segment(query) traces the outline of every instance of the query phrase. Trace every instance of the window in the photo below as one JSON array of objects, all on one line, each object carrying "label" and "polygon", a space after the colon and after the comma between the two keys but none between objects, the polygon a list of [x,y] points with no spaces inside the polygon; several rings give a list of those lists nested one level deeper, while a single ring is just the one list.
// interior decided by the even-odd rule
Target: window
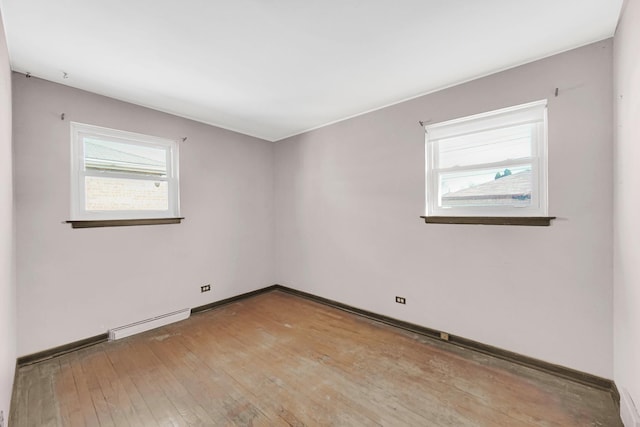
[{"label": "window", "polygon": [[72,219],[77,221],[166,218],[179,217],[178,155],[178,146],[176,141],[72,122],[71,126],[72,154]]},{"label": "window", "polygon": [[546,100],[544,100],[426,126],[426,186],[427,216],[468,217],[547,217],[547,150]]}]

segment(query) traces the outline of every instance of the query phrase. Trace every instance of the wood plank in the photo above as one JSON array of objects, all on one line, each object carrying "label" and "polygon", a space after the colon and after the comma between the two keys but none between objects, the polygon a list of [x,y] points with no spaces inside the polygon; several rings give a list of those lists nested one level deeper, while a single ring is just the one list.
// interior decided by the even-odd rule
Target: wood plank
[{"label": "wood plank", "polygon": [[583,425],[622,426],[614,402],[604,390],[453,345],[277,290],[227,304],[171,325],[111,343],[103,343],[19,369],[12,404],[12,426],[68,425],[109,426],[220,425],[291,426],[329,425],[554,426]]},{"label": "wood plank", "polygon": [[138,424],[132,425],[153,426],[157,426],[158,424],[149,407],[136,386],[132,380],[131,376],[132,372],[129,366],[121,360],[120,354],[123,349],[110,347],[112,348],[105,349],[106,357],[108,357],[113,369],[113,373],[117,378],[123,389],[123,392],[127,394],[136,417],[139,419]]},{"label": "wood plank", "polygon": [[161,388],[156,384],[161,381],[156,376],[157,368],[152,364],[142,355],[138,354],[135,341],[128,338],[121,343],[117,352],[110,352],[111,357],[119,361],[126,371],[128,376],[139,392],[143,399],[145,404],[155,419],[157,424],[161,426],[168,425],[186,425],[187,423],[171,400],[165,394]]},{"label": "wood plank", "polygon": [[34,368],[25,367],[24,369],[19,369],[17,373],[12,397],[11,412],[10,418],[13,426],[19,427],[23,427],[27,426],[28,416],[28,393],[30,386],[29,382],[33,376],[30,371]]},{"label": "wood plank", "polygon": [[[115,422],[111,416],[111,412],[99,383],[93,371],[92,366],[95,353],[95,347],[87,351],[81,351],[82,356],[73,361],[73,370],[75,373],[75,379],[83,382],[84,388],[83,394],[86,393],[89,398],[99,425],[108,427],[115,426]],[[86,404],[82,406],[88,407],[90,405]],[[90,413],[85,414],[91,417]]]},{"label": "wood plank", "polygon": [[57,358],[60,368],[59,378],[55,382],[56,387],[55,394],[61,408],[61,424],[71,426],[81,426],[85,425],[85,421],[77,387],[73,375],[73,371],[70,363],[68,359],[74,355]]},{"label": "wood plank", "polygon": [[44,427],[60,425],[61,421],[60,412],[60,407],[56,401],[54,387],[55,387],[54,382],[59,372],[59,364],[55,363],[38,365],[39,382],[42,394],[40,398],[42,402],[42,408],[40,414],[40,426]]}]

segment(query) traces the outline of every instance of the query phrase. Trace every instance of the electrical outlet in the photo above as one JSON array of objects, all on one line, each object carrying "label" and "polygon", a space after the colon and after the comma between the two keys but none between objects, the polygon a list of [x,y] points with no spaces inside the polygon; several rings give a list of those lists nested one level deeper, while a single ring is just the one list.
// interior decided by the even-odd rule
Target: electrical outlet
[{"label": "electrical outlet", "polygon": [[208,284],[206,285],[201,286],[201,293],[205,292],[209,292],[211,290],[211,286]]},{"label": "electrical outlet", "polygon": [[406,304],[406,299],[404,297],[396,296],[395,298],[395,302],[401,304]]},{"label": "electrical outlet", "polygon": [[440,332],[440,337],[442,340],[449,341],[449,334],[445,332]]}]

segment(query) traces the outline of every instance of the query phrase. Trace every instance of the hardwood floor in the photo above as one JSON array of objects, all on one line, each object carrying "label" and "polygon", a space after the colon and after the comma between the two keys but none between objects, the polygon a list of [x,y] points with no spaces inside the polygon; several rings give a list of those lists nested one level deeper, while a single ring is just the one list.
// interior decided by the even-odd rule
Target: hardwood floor
[{"label": "hardwood floor", "polygon": [[190,317],[190,319],[115,342],[104,343],[19,369],[14,392],[10,426],[180,426],[185,425],[220,426],[232,425],[249,426],[370,426],[622,426],[612,397],[606,392],[405,331],[276,290]]}]

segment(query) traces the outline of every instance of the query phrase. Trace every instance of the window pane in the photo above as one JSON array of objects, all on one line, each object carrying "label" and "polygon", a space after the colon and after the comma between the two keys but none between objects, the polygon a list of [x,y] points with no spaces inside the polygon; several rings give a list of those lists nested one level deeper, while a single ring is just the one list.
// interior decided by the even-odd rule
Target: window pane
[{"label": "window pane", "polygon": [[466,207],[481,206],[498,206],[527,207],[531,205],[532,181],[531,165],[521,165],[520,166],[504,169],[484,169],[440,174],[439,179],[440,202],[439,206],[443,208],[466,206]]},{"label": "window pane", "polygon": [[139,179],[129,179],[98,177],[85,177],[85,210],[90,211],[127,211],[131,210],[148,211],[164,211],[168,210],[169,195],[167,182]]},{"label": "window pane", "polygon": [[513,159],[518,159],[531,157],[531,146],[532,134],[535,130],[536,124],[521,125],[475,133],[451,138],[445,138],[438,141],[439,168],[447,168],[457,166],[464,166],[497,162]]},{"label": "window pane", "polygon": [[140,145],[121,143],[89,137],[83,137],[84,149],[84,164],[86,169],[95,170],[117,171],[147,175],[167,176],[167,167],[166,163],[167,155],[167,150],[161,147],[152,147]]}]

